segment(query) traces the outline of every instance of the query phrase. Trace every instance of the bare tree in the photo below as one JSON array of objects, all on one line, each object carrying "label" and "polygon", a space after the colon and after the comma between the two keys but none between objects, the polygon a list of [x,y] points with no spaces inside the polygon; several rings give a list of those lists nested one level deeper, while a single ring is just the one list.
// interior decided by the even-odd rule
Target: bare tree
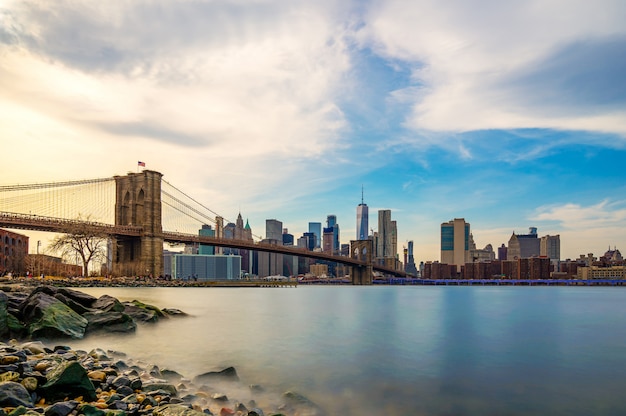
[{"label": "bare tree", "polygon": [[60,235],[53,239],[49,247],[53,251],[59,253],[65,258],[80,257],[83,265],[83,276],[88,276],[89,263],[103,258],[105,255],[107,235],[88,224],[90,217],[82,218],[79,216],[77,224],[72,225],[68,233]]}]

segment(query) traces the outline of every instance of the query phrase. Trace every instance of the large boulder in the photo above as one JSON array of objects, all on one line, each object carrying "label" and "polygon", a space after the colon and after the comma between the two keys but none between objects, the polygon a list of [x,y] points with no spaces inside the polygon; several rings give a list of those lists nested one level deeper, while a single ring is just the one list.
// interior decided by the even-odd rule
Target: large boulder
[{"label": "large boulder", "polygon": [[89,378],[86,370],[77,361],[66,361],[61,363],[46,374],[47,382],[41,388],[44,397],[53,401],[62,400],[67,397],[74,398],[81,396],[87,401],[93,401],[97,398],[95,389],[93,384]]},{"label": "large boulder", "polygon": [[124,312],[124,305],[117,299],[109,295],[102,295],[92,304],[92,308],[104,311]]},{"label": "large boulder", "polygon": [[0,407],[19,407],[17,406],[33,407],[34,403],[30,394],[24,386],[19,383],[11,381],[0,382]]},{"label": "large boulder", "polygon": [[82,317],[60,301],[54,297],[42,291],[34,291],[21,305],[21,312],[23,321],[27,323],[29,335],[34,338],[41,337],[70,337],[79,339],[83,338],[87,324],[87,319]]},{"label": "large boulder", "polygon": [[152,323],[157,322],[159,318],[164,316],[164,313],[160,309],[156,307],[151,305],[145,304],[136,300],[131,301],[133,302],[124,302],[123,304],[125,308],[124,312],[129,315],[134,319],[139,322],[148,322]]},{"label": "large boulder", "polygon": [[86,330],[87,333],[100,332],[106,331],[107,332],[120,332],[124,333],[133,332],[136,330],[136,324],[131,316],[122,312],[97,310],[93,312],[86,312],[83,316],[88,322]]}]

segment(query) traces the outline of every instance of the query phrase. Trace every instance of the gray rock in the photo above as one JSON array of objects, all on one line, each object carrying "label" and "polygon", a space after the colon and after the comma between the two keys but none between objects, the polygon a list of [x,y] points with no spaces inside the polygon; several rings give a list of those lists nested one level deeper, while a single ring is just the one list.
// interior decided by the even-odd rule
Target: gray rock
[{"label": "gray rock", "polygon": [[122,312],[97,310],[93,312],[86,312],[83,316],[88,322],[86,329],[86,333],[103,332],[125,332],[123,333],[134,332],[136,329],[136,324],[130,316]]},{"label": "gray rock", "polygon": [[194,378],[194,383],[198,384],[203,383],[208,383],[216,381],[240,381],[236,371],[234,367],[228,367],[220,371],[215,371],[209,372],[199,375]]},{"label": "gray rock", "polygon": [[63,401],[55,403],[47,407],[44,412],[45,416],[67,416],[78,407],[78,402],[73,400],[69,401]]},{"label": "gray rock", "polygon": [[17,406],[33,407],[34,403],[30,394],[24,386],[16,382],[10,381],[6,381],[4,382],[0,382],[0,407],[19,407]]},{"label": "gray rock", "polygon": [[113,297],[108,295],[102,295],[92,304],[92,308],[104,311],[123,312],[125,308],[123,304],[120,301]]}]

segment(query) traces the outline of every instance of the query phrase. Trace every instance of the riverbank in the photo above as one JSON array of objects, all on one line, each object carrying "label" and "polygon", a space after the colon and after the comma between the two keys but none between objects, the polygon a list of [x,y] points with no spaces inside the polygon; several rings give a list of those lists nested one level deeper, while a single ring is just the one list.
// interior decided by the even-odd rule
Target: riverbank
[{"label": "riverbank", "polygon": [[170,279],[166,279],[143,277],[103,277],[81,278],[45,277],[43,279],[38,277],[31,277],[27,278],[23,277],[9,278],[5,277],[0,279],[0,284],[17,285],[32,287],[43,285],[49,285],[59,287],[168,287],[297,287],[298,281],[293,279],[284,281],[259,279],[253,280],[235,280],[205,281]]},{"label": "riverbank", "polygon": [[202,373],[190,379],[174,371],[133,360],[121,352],[96,349],[89,351],[74,350],[66,345],[46,346],[42,341],[20,342],[12,340],[0,343],[0,407],[7,416],[67,416],[74,415],[97,416],[131,416],[135,415],[176,416],[238,415],[243,416],[285,415],[320,416],[325,414],[319,407],[301,395],[293,392],[286,392],[279,396],[265,392],[261,386],[242,384],[234,367]]}]

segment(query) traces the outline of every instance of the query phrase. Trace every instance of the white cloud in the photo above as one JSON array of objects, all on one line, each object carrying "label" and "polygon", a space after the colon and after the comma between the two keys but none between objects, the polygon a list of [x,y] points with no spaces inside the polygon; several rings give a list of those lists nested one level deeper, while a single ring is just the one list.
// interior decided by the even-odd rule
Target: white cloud
[{"label": "white cloud", "polygon": [[[339,172],[321,171],[322,158],[345,146],[340,133],[347,127],[343,114],[336,102],[344,75],[351,65],[344,37],[345,11],[332,5],[284,2],[231,3],[180,3],[134,2],[94,3],[89,1],[51,4],[44,2],[14,3],[4,10],[4,19],[10,22],[12,42],[0,43],[0,104],[4,110],[0,134],[4,147],[40,166],[42,160],[61,161],[63,176],[84,177],[84,160],[106,159],[108,174],[123,173],[138,160],[145,160],[150,168],[163,171],[168,179],[226,209],[241,201],[233,200],[233,188],[244,198],[283,193],[295,197],[311,191],[306,186],[323,178],[335,179]],[[2,182],[28,181],[22,172],[11,172]],[[46,146],[27,148],[26,136],[45,142]],[[28,171],[37,181],[43,174],[52,179],[57,172],[48,168],[48,173]],[[282,204],[273,198],[271,204]]]},{"label": "white cloud", "polygon": [[[626,3],[610,0],[598,2],[556,0],[500,2],[495,1],[442,3],[432,0],[410,2],[392,1],[378,2],[370,9],[360,38],[363,45],[370,45],[383,56],[415,62],[414,81],[426,86],[419,90],[412,90],[414,104],[413,113],[407,120],[408,128],[443,131],[465,131],[482,129],[535,128],[548,128],[610,132],[626,135],[626,110],[623,102],[597,113],[598,104],[581,99],[576,103],[584,111],[564,111],[571,103],[571,88],[581,90],[608,87],[595,85],[600,74],[624,66],[619,51],[623,49],[626,31],[621,18],[626,12]],[[607,69],[597,64],[592,47],[581,48],[581,52],[591,55],[565,59],[548,68],[566,77],[571,71],[572,86],[546,82],[554,77],[551,73],[542,73],[542,66],[563,51],[574,53],[577,42],[614,42],[617,36],[620,41],[601,59],[610,61]],[[549,94],[564,95],[560,115],[547,110]],[[613,85],[623,92],[623,76],[614,75]],[[591,60],[589,67],[568,64],[570,60]],[[536,78],[520,80],[520,74],[536,71]],[[535,79],[545,77],[545,82]]]}]

